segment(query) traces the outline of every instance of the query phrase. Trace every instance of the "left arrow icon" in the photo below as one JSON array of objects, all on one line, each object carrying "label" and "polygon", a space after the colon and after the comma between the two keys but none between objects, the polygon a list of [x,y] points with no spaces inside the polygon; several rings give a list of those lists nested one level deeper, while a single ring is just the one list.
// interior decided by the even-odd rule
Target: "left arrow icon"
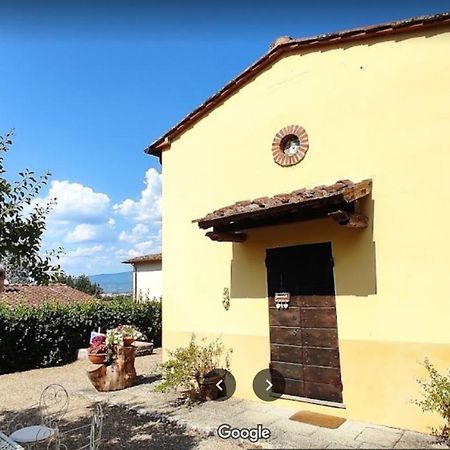
[{"label": "left arrow icon", "polygon": [[222,379],[220,380],[216,383],[216,387],[221,391],[223,391],[223,388],[220,386],[223,381]]}]

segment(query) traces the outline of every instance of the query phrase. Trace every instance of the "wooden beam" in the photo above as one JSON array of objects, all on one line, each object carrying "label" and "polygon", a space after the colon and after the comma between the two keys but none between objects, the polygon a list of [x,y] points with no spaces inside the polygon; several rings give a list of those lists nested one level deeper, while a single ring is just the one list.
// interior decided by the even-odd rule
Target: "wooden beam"
[{"label": "wooden beam", "polygon": [[319,218],[322,210],[322,217],[326,217],[328,212],[337,209],[348,209],[350,206],[339,196],[322,199],[314,199],[307,202],[282,205],[275,208],[263,208],[244,213],[237,215],[219,218],[201,222],[198,223],[199,228],[204,229],[214,227],[215,229],[221,227],[238,230],[246,229],[248,227],[240,224],[250,224],[250,227],[257,227],[278,224],[279,220],[272,220],[279,217],[282,223]]},{"label": "wooden beam", "polygon": [[247,239],[247,235],[243,233],[230,233],[214,231],[206,232],[206,236],[210,238],[211,240],[219,242],[243,242]]},{"label": "wooden beam", "polygon": [[348,189],[343,193],[343,197],[345,201],[349,203],[366,196],[371,193],[372,187],[372,179],[367,179],[355,184],[355,185]]},{"label": "wooden beam", "polygon": [[338,210],[329,213],[328,215],[336,221],[342,226],[354,228],[367,228],[368,224],[368,217],[362,214],[358,213],[350,212],[342,210]]}]

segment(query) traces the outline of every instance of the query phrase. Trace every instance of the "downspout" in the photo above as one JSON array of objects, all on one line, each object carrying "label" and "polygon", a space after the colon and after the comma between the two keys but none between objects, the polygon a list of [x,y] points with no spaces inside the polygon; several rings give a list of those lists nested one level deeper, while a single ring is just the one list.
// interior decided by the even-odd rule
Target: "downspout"
[{"label": "downspout", "polygon": [[134,300],[137,301],[137,271],[136,266],[137,265],[133,264],[133,273],[134,279],[133,286],[134,290],[133,297],[134,295]]}]

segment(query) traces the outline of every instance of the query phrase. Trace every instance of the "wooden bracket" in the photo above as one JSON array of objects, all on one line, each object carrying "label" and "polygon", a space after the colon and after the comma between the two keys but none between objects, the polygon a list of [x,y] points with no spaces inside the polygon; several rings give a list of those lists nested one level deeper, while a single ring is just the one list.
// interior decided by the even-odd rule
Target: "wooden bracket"
[{"label": "wooden bracket", "polygon": [[354,201],[366,196],[371,193],[372,187],[372,179],[367,179],[360,182],[348,189],[343,193],[344,200],[348,203],[354,202]]},{"label": "wooden bracket", "polygon": [[368,224],[368,217],[363,214],[341,210],[337,210],[329,213],[328,216],[329,216],[336,221],[342,226],[354,228],[367,228]]},{"label": "wooden bracket", "polygon": [[211,240],[219,242],[243,242],[247,239],[247,235],[243,233],[230,233],[214,231],[206,232],[206,236],[210,238]]}]

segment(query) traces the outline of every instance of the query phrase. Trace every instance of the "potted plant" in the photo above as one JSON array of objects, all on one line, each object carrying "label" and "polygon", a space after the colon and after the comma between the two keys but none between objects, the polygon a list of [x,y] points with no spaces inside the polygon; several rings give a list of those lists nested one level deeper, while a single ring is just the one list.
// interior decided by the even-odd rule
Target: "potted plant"
[{"label": "potted plant", "polygon": [[231,349],[226,350],[223,343],[220,339],[216,339],[205,346],[200,346],[198,349],[197,355],[194,367],[196,380],[199,388],[198,392],[200,400],[214,400],[218,398],[221,393],[217,385],[221,379],[224,379],[225,373],[224,369],[229,369],[229,361],[231,353]]},{"label": "potted plant", "polygon": [[95,336],[92,340],[87,352],[90,362],[94,364],[104,364],[107,354],[106,336]]},{"label": "potted plant", "polygon": [[107,330],[106,341],[108,347],[114,348],[117,346],[130,346],[134,341],[143,337],[143,334],[135,327],[131,325],[120,325],[113,329]]},{"label": "potted plant", "polygon": [[169,359],[161,365],[163,376],[163,381],[157,386],[157,390],[164,392],[176,389],[180,389],[192,400],[214,400],[218,398],[219,394],[217,383],[224,378],[224,373],[223,368],[229,369],[229,360],[232,350],[225,348],[221,340],[217,339],[206,345],[197,344],[195,335],[192,335],[190,343],[187,347],[180,347],[169,353]]},{"label": "potted plant", "polygon": [[143,336],[141,332],[135,327],[131,325],[121,325],[119,328],[122,333],[123,339],[123,346],[131,346],[134,341],[142,338]]}]

